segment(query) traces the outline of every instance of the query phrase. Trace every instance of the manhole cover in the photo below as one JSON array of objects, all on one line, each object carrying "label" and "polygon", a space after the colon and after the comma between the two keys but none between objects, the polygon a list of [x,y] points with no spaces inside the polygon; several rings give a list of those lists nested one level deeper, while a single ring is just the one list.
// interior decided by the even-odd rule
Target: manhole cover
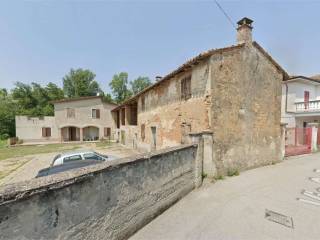
[{"label": "manhole cover", "polygon": [[265,218],[270,221],[272,221],[285,226],[291,228],[293,228],[293,219],[290,217],[273,211],[266,209],[265,212]]}]

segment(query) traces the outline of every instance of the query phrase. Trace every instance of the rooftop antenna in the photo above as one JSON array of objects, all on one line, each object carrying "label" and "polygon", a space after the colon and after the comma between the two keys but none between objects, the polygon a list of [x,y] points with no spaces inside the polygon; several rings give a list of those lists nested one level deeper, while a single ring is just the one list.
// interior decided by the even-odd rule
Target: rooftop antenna
[{"label": "rooftop antenna", "polygon": [[229,18],[229,16],[226,12],[218,2],[217,0],[214,0],[219,9],[221,10],[224,15],[236,30],[236,26],[232,20],[230,16]]}]

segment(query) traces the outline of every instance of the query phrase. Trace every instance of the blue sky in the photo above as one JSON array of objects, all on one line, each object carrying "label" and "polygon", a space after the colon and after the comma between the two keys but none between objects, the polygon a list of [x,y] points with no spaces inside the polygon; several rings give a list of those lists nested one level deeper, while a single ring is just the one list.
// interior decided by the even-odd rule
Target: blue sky
[{"label": "blue sky", "polygon": [[[127,71],[131,80],[140,76],[149,76],[152,80],[157,75],[165,75],[190,58],[205,50],[223,47],[235,44],[236,32],[212,0],[208,1],[177,0],[171,1],[80,1],[44,0],[8,1],[0,0],[0,87],[12,88],[15,81],[21,81],[26,83],[37,82],[43,84],[53,82],[62,87],[62,77],[72,68],[86,68],[96,73],[96,79],[104,90],[109,91],[108,84],[116,72]],[[244,16],[254,19],[253,37],[291,74],[299,74],[308,76],[320,73],[320,34],[319,30],[320,16],[320,1],[220,1],[221,4],[235,22]]]}]

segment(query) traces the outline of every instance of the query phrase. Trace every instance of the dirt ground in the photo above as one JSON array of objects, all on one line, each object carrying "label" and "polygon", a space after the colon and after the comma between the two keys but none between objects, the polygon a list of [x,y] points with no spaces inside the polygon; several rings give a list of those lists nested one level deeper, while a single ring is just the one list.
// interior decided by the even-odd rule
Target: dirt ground
[{"label": "dirt ground", "polygon": [[[19,182],[31,179],[37,175],[38,171],[44,168],[49,167],[54,157],[61,152],[52,152],[50,153],[45,153],[39,154],[29,155],[22,157],[9,158],[4,160],[0,160],[0,185]],[[139,152],[123,147],[117,144],[113,144],[108,146],[101,146],[94,144],[83,144],[76,150],[87,149],[91,149],[100,153],[113,156],[119,158],[126,157],[132,155],[138,154]],[[12,151],[16,151],[13,148]]]}]

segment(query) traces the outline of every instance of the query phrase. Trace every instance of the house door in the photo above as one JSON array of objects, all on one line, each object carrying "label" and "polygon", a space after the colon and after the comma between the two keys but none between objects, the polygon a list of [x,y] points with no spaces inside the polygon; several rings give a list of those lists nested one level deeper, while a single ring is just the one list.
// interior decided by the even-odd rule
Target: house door
[{"label": "house door", "polygon": [[157,140],[156,137],[156,127],[151,127],[152,138],[151,149],[152,150],[156,150],[157,141],[155,140]]},{"label": "house door", "polygon": [[76,128],[74,127],[69,127],[69,141],[76,141]]}]

